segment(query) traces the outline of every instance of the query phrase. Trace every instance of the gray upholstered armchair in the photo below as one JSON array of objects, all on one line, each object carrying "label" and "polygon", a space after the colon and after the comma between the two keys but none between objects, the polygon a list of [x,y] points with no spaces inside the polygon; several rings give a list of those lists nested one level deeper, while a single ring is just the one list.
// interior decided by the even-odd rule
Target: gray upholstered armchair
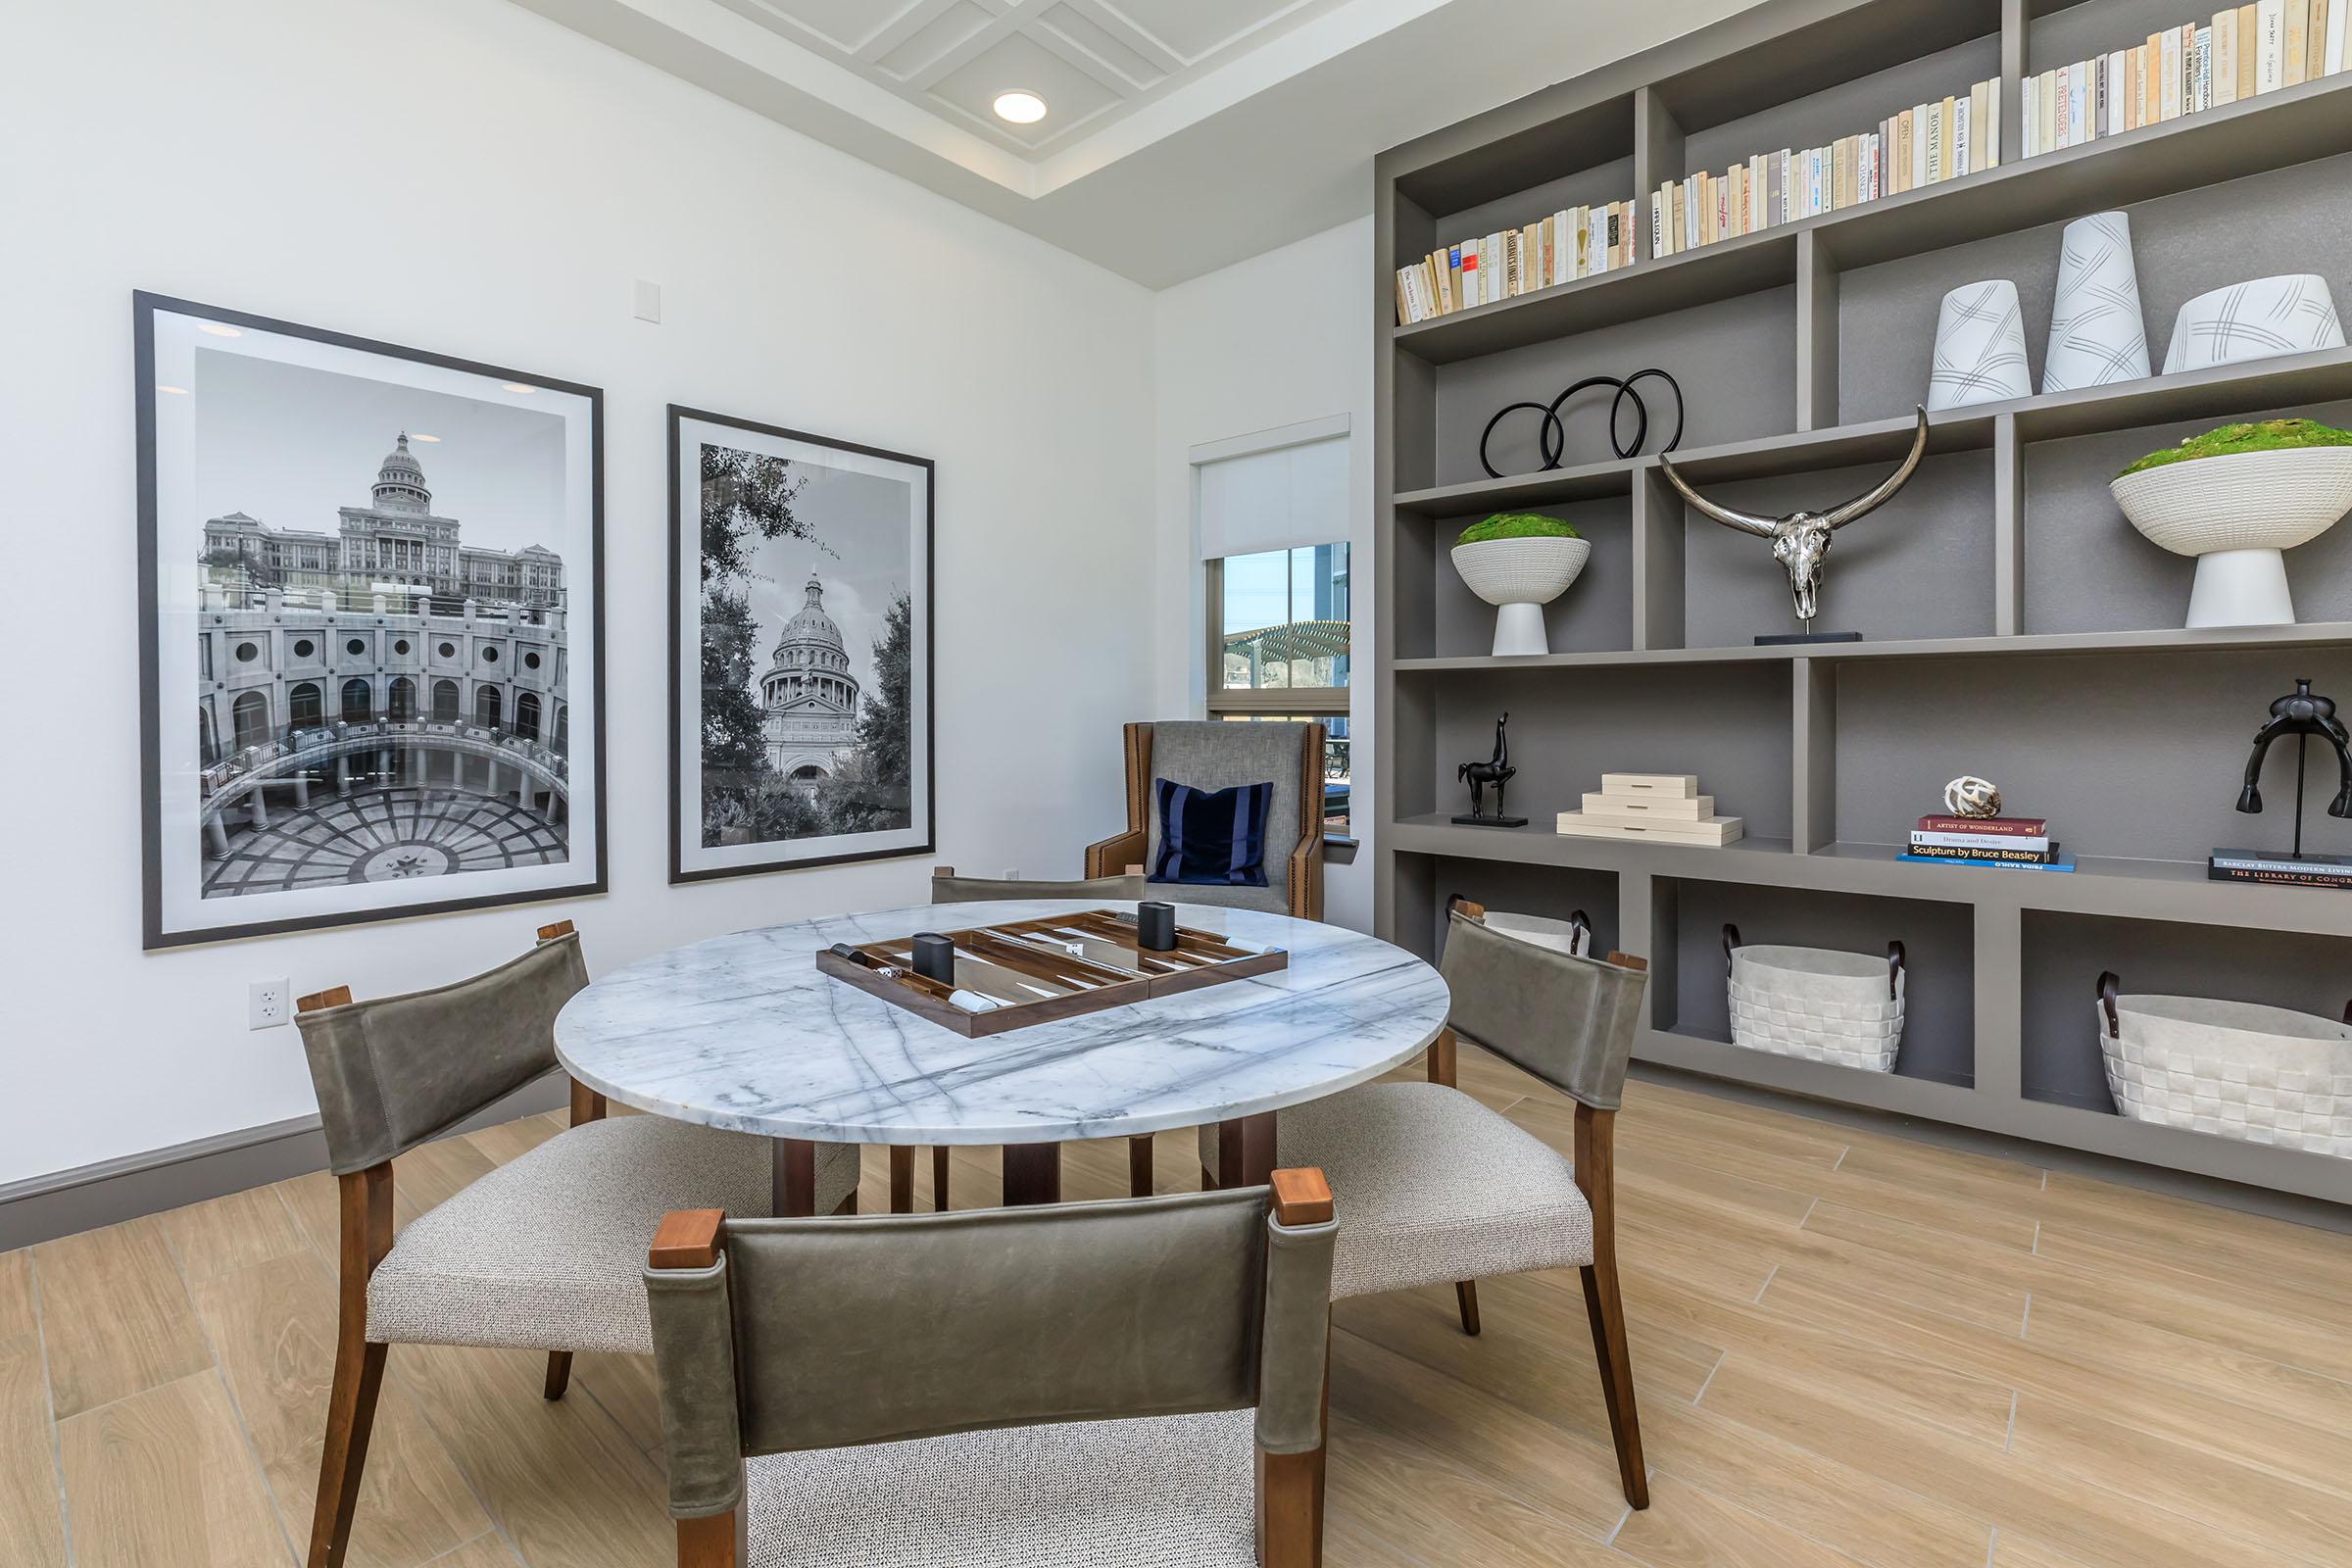
[{"label": "gray upholstered armchair", "polygon": [[[1464,1332],[1480,1332],[1475,1281],[1481,1277],[1569,1266],[1580,1268],[1625,1495],[1635,1509],[1649,1502],[1614,1248],[1613,1130],[1647,980],[1644,960],[1614,953],[1604,963],[1488,927],[1481,906],[1459,899],[1451,903],[1441,968],[1453,998],[1447,1027],[1430,1051],[1428,1083],[1374,1083],[1281,1112],[1275,1157],[1287,1165],[1317,1165],[1327,1173],[1343,1216],[1334,1264],[1334,1295],[1342,1298],[1454,1281]],[[1454,1087],[1457,1037],[1484,1047],[1565,1093],[1575,1103],[1573,1159]],[[1213,1128],[1200,1139],[1203,1173],[1213,1186],[1219,1158]]]},{"label": "gray upholstered armchair", "polygon": [[[644,1353],[653,1347],[640,1276],[643,1243],[667,1209],[699,1202],[768,1211],[772,1161],[766,1140],[648,1115],[608,1118],[605,1098],[573,1082],[570,1127],[415,1218],[394,1238],[394,1160],[557,1067],[552,1027],[559,1011],[588,981],[577,935],[568,921],[541,928],[536,949],[489,972],[437,989],[359,1003],[344,986],[299,999],[297,1021],[317,1091],[329,1162],[340,1187],[340,1291],[336,1348],[308,1568],[332,1568],[345,1558],[388,1347],[393,1342],[548,1350],[545,1397],[564,1396],[574,1349]],[[860,1163],[856,1146],[820,1145],[816,1178],[819,1210],[854,1207]]]},{"label": "gray upholstered armchair", "polygon": [[1138,1200],[840,1220],[728,1220],[715,1211],[670,1214],[655,1237],[646,1271],[679,1568],[741,1568],[750,1563],[1119,1565],[1179,1562],[1199,1568],[1312,1568],[1321,1558],[1333,1204],[1319,1172],[1280,1170],[1267,1187]]},{"label": "gray upholstered armchair", "polygon": [[1325,726],[1310,722],[1195,720],[1129,723],[1124,728],[1126,829],[1086,849],[1085,869],[1088,878],[1111,876],[1152,863],[1162,839],[1152,785],[1159,777],[1209,791],[1267,781],[1274,785],[1266,832],[1264,888],[1189,885],[1152,890],[1174,901],[1232,906],[1320,920],[1323,904],[1323,796]]}]

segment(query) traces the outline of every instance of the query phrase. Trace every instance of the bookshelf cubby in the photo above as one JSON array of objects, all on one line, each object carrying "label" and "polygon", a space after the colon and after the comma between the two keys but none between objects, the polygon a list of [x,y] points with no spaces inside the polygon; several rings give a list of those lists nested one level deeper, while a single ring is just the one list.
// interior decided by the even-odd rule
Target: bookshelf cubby
[{"label": "bookshelf cubby", "polygon": [[[1391,150],[1377,162],[1374,640],[1378,749],[1377,924],[1384,935],[1432,953],[1447,894],[1555,916],[1585,906],[1614,944],[1651,958],[1655,977],[1641,1059],[1803,1096],[1974,1127],[2305,1198],[2352,1201],[2347,1162],[2123,1119],[2106,1097],[2089,997],[2101,967],[2164,988],[2335,1012],[2352,993],[2352,900],[2333,893],[2209,882],[2202,858],[2218,843],[2284,844],[2291,788],[2276,756],[2260,818],[2231,809],[2247,743],[2269,701],[2303,676],[2352,695],[2352,525],[2289,555],[2300,625],[2182,631],[2192,564],[2150,547],[2119,515],[2106,483],[2130,458],[2229,418],[2298,415],[2352,426],[2352,350],[2326,351],[1937,413],[1921,470],[1893,503],[1838,537],[1818,624],[1864,642],[1755,647],[1754,634],[1791,629],[1785,578],[1762,547],[1690,513],[1658,470],[1672,398],[1645,380],[1654,428],[1642,454],[1612,455],[1606,390],[1571,402],[1562,468],[1535,472],[1538,416],[1522,412],[1495,432],[1496,480],[1479,468],[1478,436],[1504,403],[1548,400],[1582,376],[1668,368],[1689,400],[1677,466],[1729,503],[1771,514],[1863,490],[1908,448],[1942,291],[1983,276],[2018,282],[2036,385],[2065,221],[2115,207],[2131,213],[2151,358],[2159,367],[2179,304],[2209,287],[2279,271],[2320,271],[2347,303],[2345,232],[2352,232],[2352,73],[2024,160],[2018,156],[2023,78],[2191,18],[2179,0],[1770,0],[1721,24]],[[1975,174],[1410,325],[1396,324],[1391,270],[1459,233],[1531,220],[1566,202],[1617,199],[1745,155],[1865,129],[1893,108],[1995,74],[2003,81],[2002,165]],[[1750,940],[1909,950],[1913,978],[1903,1059],[1885,1076],[1743,1051],[1728,1043],[1719,936],[1728,918]],[[1447,552],[1462,525],[1500,509],[1566,516],[1594,543],[1584,577],[1547,611],[1549,656],[1492,659],[1492,612],[1459,583]],[[1993,777],[2017,809],[2047,815],[2079,865],[2072,875],[1901,864],[1893,847],[1961,771]],[[1551,823],[1609,768],[1693,772],[1749,836],[1723,849],[1562,837]],[[1495,714],[1510,711],[1517,830],[1459,826],[1455,763],[1487,755]],[[2352,854],[2352,827],[2313,809],[2306,843]],[[2332,756],[2308,762],[2317,803],[2333,793]]]}]

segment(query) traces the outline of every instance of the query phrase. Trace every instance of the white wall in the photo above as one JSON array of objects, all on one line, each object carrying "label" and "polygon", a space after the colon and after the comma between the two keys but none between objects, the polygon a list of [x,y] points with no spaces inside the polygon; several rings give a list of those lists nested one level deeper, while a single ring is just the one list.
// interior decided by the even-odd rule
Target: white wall
[{"label": "white wall", "polygon": [[[1372,463],[1372,220],[1367,217],[1162,291],[1156,298],[1157,402],[1152,466],[1157,521],[1155,713],[1164,716],[1200,713],[1205,700],[1203,578],[1196,554],[1189,450],[1197,445],[1341,414],[1350,416],[1350,545],[1357,668],[1369,670]],[[1364,845],[1353,863],[1326,865],[1326,919],[1368,930],[1372,920],[1372,692],[1358,690],[1349,712],[1354,755],[1351,820]]]},{"label": "white wall", "polygon": [[[576,918],[597,970],[692,938],[811,912],[920,900],[929,858],[672,890],[666,886],[664,404],[676,401],[937,459],[940,858],[979,872],[1076,873],[1081,844],[1118,828],[1118,724],[1160,704],[1154,618],[1135,604],[1158,565],[1151,516],[1153,306],[1146,291],[497,0],[112,0],[106,4],[11,4],[0,61],[0,514],[11,567],[4,592],[0,870],[0,1182],[309,1113],[315,1104],[294,1030],[246,1031],[247,981],[289,976],[298,992],[347,981],[363,996],[437,982],[519,951],[542,920]],[[140,953],[135,503],[130,294],[137,287],[602,386],[606,407],[611,896],[151,955]],[[630,318],[636,277],[663,285],[662,324]],[[1177,421],[1204,436],[1248,426],[1235,418]]]}]

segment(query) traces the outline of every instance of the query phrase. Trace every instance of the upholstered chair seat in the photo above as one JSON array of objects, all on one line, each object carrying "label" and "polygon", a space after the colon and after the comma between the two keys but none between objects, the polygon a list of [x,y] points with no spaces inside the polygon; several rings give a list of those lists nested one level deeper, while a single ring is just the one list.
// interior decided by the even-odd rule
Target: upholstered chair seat
[{"label": "upholstered chair seat", "polygon": [[746,1464],[752,1568],[1253,1568],[1253,1413],[1243,1411],[1062,1423],[754,1458]]},{"label": "upholstered chair seat", "polygon": [[[683,1201],[757,1216],[771,1211],[772,1147],[765,1139],[645,1114],[583,1122],[489,1173],[406,1226],[368,1282],[368,1337],[371,1342],[650,1353],[652,1347],[642,1273],[646,1242],[664,1214]],[[818,1145],[817,1207],[824,1214],[842,1205],[858,1185],[860,1156],[855,1145]]]},{"label": "upholstered chair seat", "polygon": [[[1524,1129],[1454,1088],[1435,1083],[1377,1083],[1282,1111],[1276,1136],[1279,1164],[1319,1166],[1347,1207],[1334,1250],[1334,1299],[1528,1271],[1590,1265],[1593,1259],[1593,1213],[1568,1160]],[[1204,1171],[1217,1171],[1217,1129],[1203,1128],[1200,1141]]]}]

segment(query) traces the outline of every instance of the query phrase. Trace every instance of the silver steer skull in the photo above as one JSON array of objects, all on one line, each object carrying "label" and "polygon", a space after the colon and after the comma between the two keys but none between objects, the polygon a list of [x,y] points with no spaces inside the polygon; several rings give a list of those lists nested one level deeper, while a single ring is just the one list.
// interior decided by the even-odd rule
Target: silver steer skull
[{"label": "silver steer skull", "polygon": [[1911,450],[1894,472],[1871,490],[1826,512],[1799,511],[1771,519],[1714,503],[1697,493],[1677,470],[1671,459],[1661,455],[1659,462],[1665,476],[1690,505],[1714,521],[1771,541],[1773,556],[1787,570],[1799,623],[1808,629],[1817,612],[1823,566],[1834,531],[1861,517],[1890,499],[1908,481],[1927,451],[1929,428],[1927,412],[1918,408],[1916,435]]}]

